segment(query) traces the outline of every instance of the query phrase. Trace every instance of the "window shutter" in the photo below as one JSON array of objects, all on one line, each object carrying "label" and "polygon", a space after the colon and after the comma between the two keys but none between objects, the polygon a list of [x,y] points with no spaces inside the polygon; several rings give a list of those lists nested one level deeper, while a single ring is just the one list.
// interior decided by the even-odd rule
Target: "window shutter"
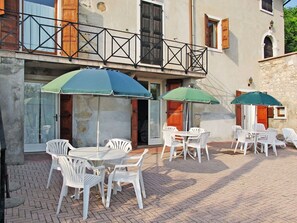
[{"label": "window shutter", "polygon": [[5,14],[5,10],[4,12],[5,8],[5,0],[0,0],[0,7],[1,11],[0,9],[0,15],[1,15]]},{"label": "window shutter", "polygon": [[[63,48],[65,52],[69,55],[72,55],[76,58],[77,54],[73,55],[76,51],[77,53],[78,47],[78,34],[77,29],[76,31],[77,26],[76,24],[72,26],[67,23],[70,22],[77,23],[78,21],[78,0],[63,0],[62,3],[62,18],[64,22],[62,24],[63,27],[66,26],[63,30],[62,39]],[[61,55],[66,55],[63,51]]]},{"label": "window shutter", "polygon": [[227,18],[225,19],[223,19],[222,22],[222,49],[228,49],[229,47],[229,19]]},{"label": "window shutter", "polygon": [[206,46],[210,46],[209,37],[208,21],[209,19],[207,15],[205,14],[204,18],[205,16],[205,44]]}]

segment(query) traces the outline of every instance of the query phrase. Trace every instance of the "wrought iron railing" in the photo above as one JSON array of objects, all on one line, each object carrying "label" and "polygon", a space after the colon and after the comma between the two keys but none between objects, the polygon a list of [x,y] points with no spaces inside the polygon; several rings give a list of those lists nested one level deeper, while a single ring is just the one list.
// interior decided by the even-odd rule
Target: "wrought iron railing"
[{"label": "wrought iron railing", "polygon": [[[203,74],[207,74],[208,66],[208,55],[206,47],[165,39],[157,39],[152,37],[118,30],[55,19],[23,13],[16,13],[6,10],[5,14],[0,16],[0,49],[7,49],[21,51],[32,54],[42,54],[47,53],[69,58],[70,61],[74,58],[82,58],[101,61],[105,64],[108,62],[133,65],[134,67],[145,66],[148,64],[156,66],[163,70],[165,69],[182,70],[186,73],[189,71],[195,71]],[[13,24],[17,24],[14,29]],[[149,46],[144,49],[144,45]]]}]

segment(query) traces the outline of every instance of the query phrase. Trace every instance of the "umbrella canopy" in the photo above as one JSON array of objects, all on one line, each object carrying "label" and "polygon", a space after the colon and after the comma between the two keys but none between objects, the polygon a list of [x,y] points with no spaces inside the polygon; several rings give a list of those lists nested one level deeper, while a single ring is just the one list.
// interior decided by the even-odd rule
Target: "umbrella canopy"
[{"label": "umbrella canopy", "polygon": [[162,99],[167,100],[177,101],[186,102],[191,102],[209,104],[219,104],[220,102],[214,97],[208,93],[202,90],[197,88],[183,87],[179,87],[168,92],[161,96]]},{"label": "umbrella canopy", "polygon": [[[159,97],[165,100],[178,101],[186,103],[193,103],[212,104],[220,104],[220,102],[214,97],[205,91],[201,89],[197,88],[185,87],[181,87],[174,89],[166,93]],[[188,127],[188,122],[189,110],[187,107],[186,112],[186,131]]]},{"label": "umbrella canopy", "polygon": [[[50,93],[63,94],[81,94],[88,95],[109,96],[129,98],[144,99],[150,99],[153,95],[148,91],[142,85],[132,78],[121,72],[109,69],[82,69],[69,72],[55,79],[44,86],[41,89],[42,92]],[[99,123],[100,97],[98,97],[98,105],[97,128],[97,147],[99,147]]]},{"label": "umbrella canopy", "polygon": [[243,94],[235,98],[231,103],[232,104],[252,105],[273,106],[281,106],[282,104],[276,99],[270,95],[267,94],[262,92],[256,91],[255,92],[251,92]]},{"label": "umbrella canopy", "polygon": [[152,95],[140,84],[132,78],[118,71],[107,69],[83,69],[69,72],[55,79],[44,86],[41,89],[42,92],[52,93],[71,94],[87,94],[94,95],[111,96],[128,97],[149,99]]}]

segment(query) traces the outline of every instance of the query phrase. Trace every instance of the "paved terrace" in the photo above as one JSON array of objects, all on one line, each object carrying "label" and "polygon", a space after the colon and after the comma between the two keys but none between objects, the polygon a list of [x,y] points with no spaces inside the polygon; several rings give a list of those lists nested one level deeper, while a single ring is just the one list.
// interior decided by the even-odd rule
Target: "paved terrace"
[{"label": "paved terrace", "polygon": [[[297,222],[297,150],[290,147],[283,149],[278,149],[278,157],[275,157],[271,150],[268,158],[261,154],[254,155],[250,150],[245,157],[241,152],[234,154],[228,142],[224,143],[210,143],[210,162],[204,156],[201,164],[189,158],[185,161],[179,158],[170,162],[160,159],[160,148],[151,148],[150,153],[145,160],[143,172],[147,196],[144,200],[144,210],[139,210],[132,185],[125,185],[122,192],[112,196],[110,209],[104,208],[98,195],[97,190],[93,189],[91,195],[87,222]],[[72,200],[69,195],[63,201],[60,214],[56,217],[55,213],[62,183],[61,173],[55,171],[52,180],[50,188],[45,189],[51,161],[47,154],[26,154],[24,166],[9,166],[10,179],[19,181],[23,187],[19,190],[11,193],[12,197],[21,195],[26,198],[24,205],[11,209],[6,209],[5,216],[5,222],[82,222],[82,200]],[[166,153],[166,158],[170,154]],[[69,194],[74,192],[69,190]]]}]

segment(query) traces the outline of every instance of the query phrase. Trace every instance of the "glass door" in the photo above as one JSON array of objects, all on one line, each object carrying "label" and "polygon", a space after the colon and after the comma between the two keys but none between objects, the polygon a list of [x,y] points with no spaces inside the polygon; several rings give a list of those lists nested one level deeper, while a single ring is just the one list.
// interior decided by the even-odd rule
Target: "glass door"
[{"label": "glass door", "polygon": [[160,144],[162,143],[161,134],[161,99],[160,101],[159,97],[161,94],[161,84],[159,83],[150,83],[150,92],[152,93],[153,99],[149,100],[149,130],[148,143],[149,145]]},{"label": "glass door", "polygon": [[45,93],[41,93],[41,87],[44,85],[40,83],[30,83],[26,82],[24,89],[24,136],[25,152],[45,151],[45,143],[52,139],[57,138],[57,129],[56,125],[57,109],[57,96],[54,94]]}]

